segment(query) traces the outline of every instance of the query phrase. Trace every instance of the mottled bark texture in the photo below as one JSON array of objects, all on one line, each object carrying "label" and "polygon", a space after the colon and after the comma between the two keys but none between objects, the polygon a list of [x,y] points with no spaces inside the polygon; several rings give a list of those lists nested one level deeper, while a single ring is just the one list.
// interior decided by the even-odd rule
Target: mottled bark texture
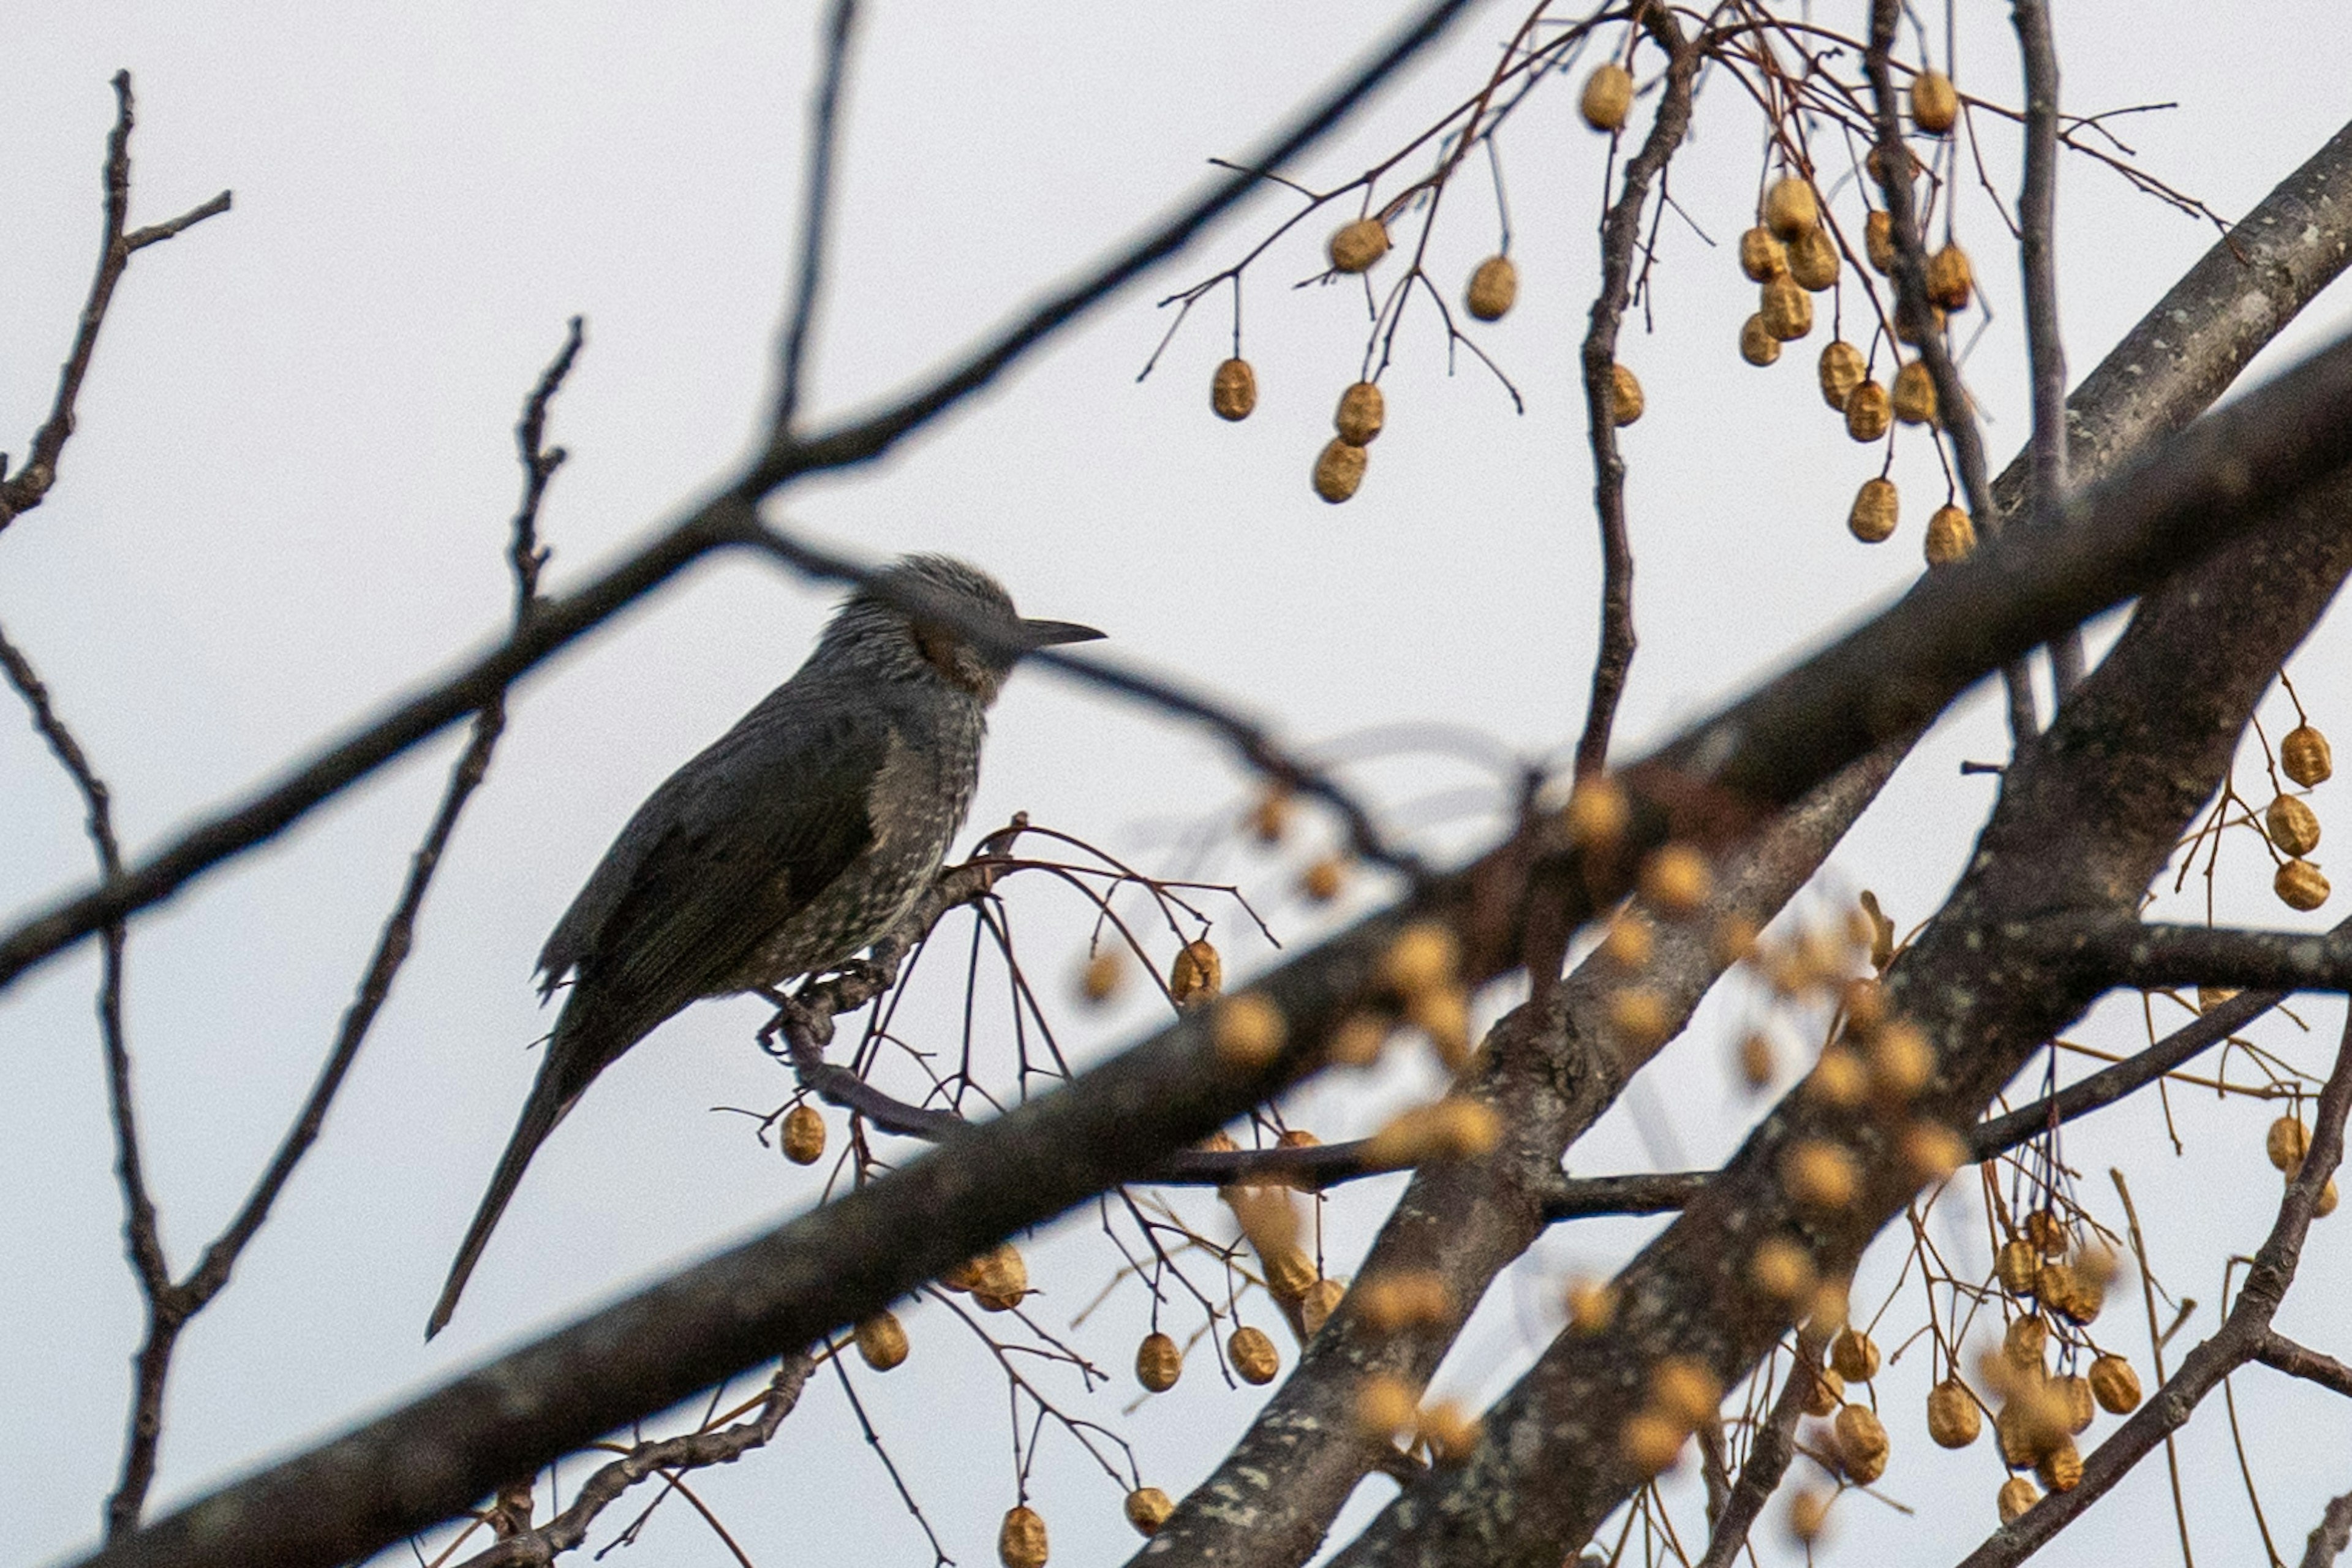
[{"label": "mottled bark texture", "polygon": [[[2132,910],[2200,806],[2219,785],[2252,706],[2352,567],[2352,484],[2337,483],[2287,507],[2273,524],[2164,586],[2143,604],[2113,653],[2077,691],[2055,725],[2015,763],[1960,887],[1888,974],[1888,999],[1936,1044],[1939,1069],[1915,1112],[1965,1127],[2052,1035],[2076,1018],[2104,985],[2099,972],[2031,940],[2039,919]],[[1666,1356],[1695,1358],[1728,1384],[1748,1374],[1790,1323],[1750,1283],[1746,1268],[1759,1243],[1776,1235],[1800,1241],[1825,1277],[1850,1273],[1872,1237],[1904,1210],[1916,1190],[1893,1153],[1890,1126],[1820,1105],[1797,1091],[1781,1101],[1717,1179],[1619,1278],[1620,1309],[1601,1334],[1564,1333],[1487,1415],[1482,1444],[1464,1468],[1429,1476],[1393,1502],[1336,1563],[1553,1568],[1644,1481],[1619,1454],[1618,1431],[1645,1403],[1651,1372]],[[1784,1156],[1798,1140],[1828,1140],[1853,1152],[1866,1172],[1862,1197],[1841,1212],[1804,1209],[1779,1177]]]}]

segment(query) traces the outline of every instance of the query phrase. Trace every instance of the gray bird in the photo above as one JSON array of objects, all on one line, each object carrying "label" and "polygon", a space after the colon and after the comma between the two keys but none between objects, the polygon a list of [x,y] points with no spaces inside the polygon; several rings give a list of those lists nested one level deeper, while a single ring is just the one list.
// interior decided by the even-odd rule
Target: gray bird
[{"label": "gray bird", "polygon": [[599,1073],[657,1026],[696,1000],[772,987],[844,963],[887,933],[930,882],[965,817],[976,785],[986,710],[1023,652],[1104,635],[1074,623],[1021,619],[1004,588],[978,568],[940,555],[903,557],[877,576],[877,586],[948,609],[970,624],[996,628],[1003,648],[987,650],[869,588],[853,594],[832,618],[803,667],[711,745],[676,772],[637,810],[557,925],[538,959],[543,996],[572,979],[539,1075],[428,1322],[428,1340],[443,1327],[532,1155]]}]

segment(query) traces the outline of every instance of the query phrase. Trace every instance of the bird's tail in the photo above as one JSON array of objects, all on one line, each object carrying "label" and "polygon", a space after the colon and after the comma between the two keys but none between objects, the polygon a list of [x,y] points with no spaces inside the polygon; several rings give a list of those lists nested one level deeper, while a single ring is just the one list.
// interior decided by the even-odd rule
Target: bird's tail
[{"label": "bird's tail", "polygon": [[475,1215],[425,1331],[428,1341],[449,1321],[460,1294],[538,1147],[549,1136],[577,1097],[576,1091],[567,1094],[554,1068],[559,1058],[551,1054],[526,1102],[490,1184]]}]

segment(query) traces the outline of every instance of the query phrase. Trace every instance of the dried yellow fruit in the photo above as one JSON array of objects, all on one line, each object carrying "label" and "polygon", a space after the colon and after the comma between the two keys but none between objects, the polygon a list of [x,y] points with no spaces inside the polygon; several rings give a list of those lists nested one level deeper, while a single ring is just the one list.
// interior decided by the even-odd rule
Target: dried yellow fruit
[{"label": "dried yellow fruit", "polygon": [[1897,526],[1899,493],[1894,482],[1884,478],[1874,478],[1865,481],[1857,493],[1848,517],[1849,530],[1857,540],[1866,543],[1881,542],[1891,537]]},{"label": "dried yellow fruit", "polygon": [[1938,71],[1925,70],[1913,80],[1910,93],[1913,122],[1919,132],[1940,136],[1950,132],[1957,121],[1959,107],[1958,94],[1949,78]]},{"label": "dried yellow fruit", "polygon": [[1777,363],[1781,353],[1781,342],[1771,333],[1762,314],[1759,312],[1750,315],[1742,325],[1739,344],[1740,356],[1752,366],[1766,367]]},{"label": "dried yellow fruit", "polygon": [[1975,552],[1976,535],[1970,516],[1957,505],[1947,503],[1931,514],[1925,540],[1925,557],[1929,566],[1941,566],[1964,561]]},{"label": "dried yellow fruit", "polygon": [[1405,927],[1391,942],[1381,959],[1380,979],[1391,990],[1407,1000],[1431,991],[1452,987],[1457,980],[1461,959],[1460,943],[1447,926],[1436,921],[1418,921]]},{"label": "dried yellow fruit", "polygon": [[1119,989],[1126,972],[1126,963],[1123,955],[1116,950],[1107,950],[1092,955],[1082,967],[1079,979],[1080,993],[1087,1002],[1097,1004],[1109,1000]]},{"label": "dried yellow fruit", "polygon": [[1811,183],[1801,178],[1785,175],[1773,183],[1765,195],[1763,212],[1766,226],[1783,241],[1794,239],[1816,229],[1820,224],[1819,202]]},{"label": "dried yellow fruit", "polygon": [[1971,1152],[1966,1139],[1949,1126],[1937,1121],[1921,1120],[1904,1130],[1898,1151],[1907,1172],[1922,1184],[1945,1181],[1971,1161]]},{"label": "dried yellow fruit", "polygon": [[1515,265],[1507,256],[1497,255],[1486,259],[1475,269],[1465,293],[1465,308],[1475,320],[1491,322],[1503,317],[1515,305],[1519,278]]},{"label": "dried yellow fruit", "polygon": [[2095,1413],[2095,1400],[2087,1380],[2079,1374],[2068,1374],[2053,1380],[2051,1387],[2064,1409],[2069,1434],[2079,1435],[2092,1425]]},{"label": "dried yellow fruit", "polygon": [[1328,503],[1339,505],[1351,498],[1359,489],[1368,464],[1365,449],[1336,437],[1320,452],[1313,470],[1312,480],[1315,493]]},{"label": "dried yellow fruit", "polygon": [[1818,1540],[1825,1530],[1832,1497],[1806,1487],[1792,1491],[1787,1511],[1787,1527],[1792,1538],[1801,1544],[1810,1545]]},{"label": "dried yellow fruit", "polygon": [[1950,1378],[1934,1386],[1927,1399],[1927,1426],[1932,1440],[1946,1449],[1957,1449],[1969,1447],[1981,1434],[1981,1414],[1976,1400],[1957,1378]]},{"label": "dried yellow fruit", "polygon": [[1480,1432],[1480,1422],[1452,1401],[1440,1400],[1421,1413],[1418,1422],[1418,1435],[1428,1449],[1433,1462],[1442,1467],[1455,1467],[1466,1461],[1476,1447]]},{"label": "dried yellow fruit", "polygon": [[2046,1324],[2039,1315],[2025,1315],[2011,1321],[2005,1330],[2002,1354],[2011,1366],[2021,1371],[2037,1373],[2041,1371],[2048,1337]]},{"label": "dried yellow fruit", "polygon": [[1844,410],[1848,434],[1855,441],[1867,443],[1878,440],[1886,435],[1892,421],[1892,404],[1886,389],[1877,382],[1865,380],[1850,393]]},{"label": "dried yellow fruit", "polygon": [[1842,1045],[1824,1048],[1807,1079],[1803,1089],[1808,1098],[1824,1106],[1846,1110],[1861,1103],[1867,1094],[1868,1074],[1860,1056]]},{"label": "dried yellow fruit", "polygon": [[1807,291],[1817,293],[1825,291],[1836,284],[1841,269],[1841,258],[1834,240],[1825,227],[1815,227],[1790,243],[1788,250],[1790,276]]},{"label": "dried yellow fruit", "polygon": [[1147,1538],[1155,1536],[1174,1511],[1173,1501],[1163,1489],[1146,1486],[1131,1490],[1124,1500],[1125,1517],[1138,1532]]},{"label": "dried yellow fruit", "polygon": [[1895,257],[1891,215],[1885,211],[1874,209],[1866,216],[1864,229],[1865,255],[1872,268],[1882,275],[1891,275]]},{"label": "dried yellow fruit", "polygon": [[1368,216],[1349,222],[1335,232],[1328,242],[1328,256],[1334,269],[1343,273],[1360,273],[1366,271],[1386,254],[1391,243],[1386,226],[1378,219]]},{"label": "dried yellow fruit", "polygon": [[1806,1391],[1804,1407],[1807,1413],[1817,1417],[1831,1416],[1844,1401],[1845,1385],[1843,1377],[1832,1369],[1799,1366],[1790,1375],[1807,1377],[1811,1380]]},{"label": "dried yellow fruit", "polygon": [[2274,878],[2274,890],[2282,901],[2301,912],[2319,909],[2328,899],[2331,889],[2327,879],[2312,863],[2299,858],[2290,860],[2279,867]]},{"label": "dried yellow fruit", "polygon": [[1629,426],[1638,421],[1645,411],[1645,402],[1642,387],[1634,374],[1621,363],[1612,366],[1612,416],[1613,424],[1621,427]]},{"label": "dried yellow fruit", "polygon": [[1823,1140],[1807,1139],[1797,1142],[1782,1155],[1781,1174],[1790,1194],[1800,1205],[1822,1210],[1841,1210],[1852,1205],[1860,1193],[1861,1173],[1857,1161],[1846,1149]]},{"label": "dried yellow fruit", "polygon": [[1783,276],[1766,282],[1760,289],[1759,314],[1768,335],[1781,342],[1801,340],[1813,329],[1812,299],[1792,278]]},{"label": "dried yellow fruit", "polygon": [[1355,1402],[1355,1417],[1360,1429],[1367,1436],[1384,1442],[1416,1424],[1417,1404],[1412,1391],[1400,1379],[1381,1373],[1367,1380]]},{"label": "dried yellow fruit", "polygon": [[1211,1022],[1211,1038],[1218,1058],[1228,1065],[1245,1070],[1263,1068],[1279,1056],[1286,1037],[1286,1022],[1273,1003],[1258,992],[1246,992],[1217,1002]]},{"label": "dried yellow fruit", "polygon": [[2315,787],[2332,776],[2332,757],[2329,744],[2321,731],[2306,723],[2299,725],[2285,735],[2280,744],[2281,766],[2293,782],[2304,788]]},{"label": "dried yellow fruit", "polygon": [[1598,949],[1612,963],[1622,968],[1638,970],[1649,964],[1654,950],[1654,929],[1638,911],[1627,910],[1612,921]]},{"label": "dried yellow fruit", "polygon": [[2036,1466],[2037,1476],[2053,1493],[2070,1491],[2081,1483],[2084,1472],[2083,1461],[2071,1435],[2063,1437],[2045,1450]]},{"label": "dried yellow fruit", "polygon": [[1272,1339],[1261,1330],[1246,1325],[1235,1330],[1228,1341],[1227,1353],[1235,1370],[1245,1383],[1258,1386],[1269,1384],[1278,1374],[1280,1363],[1279,1352]]},{"label": "dried yellow fruit", "polygon": [[1334,426],[1340,440],[1353,447],[1365,447],[1377,437],[1384,426],[1384,396],[1376,384],[1359,381],[1344,390],[1335,413]]},{"label": "dried yellow fruit", "polygon": [[1409,1109],[1391,1119],[1365,1142],[1363,1155],[1366,1164],[1387,1170],[1441,1161],[1476,1157],[1491,1152],[1501,1136],[1500,1120],[1492,1108],[1482,1102],[1454,1095],[1431,1105]]},{"label": "dried yellow fruit", "polygon": [[1933,423],[1937,414],[1936,387],[1931,374],[1924,361],[1914,360],[1900,366],[1894,380],[1892,396],[1892,408],[1896,419],[1907,424]]},{"label": "dried yellow fruit", "polygon": [[2274,799],[2264,813],[2264,825],[2271,841],[2284,854],[2296,858],[2308,856],[2320,841],[2321,828],[2318,819],[2308,805],[2299,798],[2283,795]]},{"label": "dried yellow fruit", "polygon": [[1344,1018],[1333,1032],[1328,1047],[1329,1059],[1336,1065],[1360,1068],[1372,1066],[1380,1060],[1392,1028],[1387,1020],[1370,1013],[1356,1012]]},{"label": "dried yellow fruit", "polygon": [[1041,1516],[1024,1504],[1008,1510],[1001,1525],[998,1547],[999,1558],[1004,1568],[1044,1568],[1048,1560],[1048,1546],[1046,1527]]},{"label": "dried yellow fruit", "polygon": [[1755,921],[1737,912],[1722,915],[1716,922],[1710,939],[1710,950],[1717,961],[1727,967],[1751,959],[1757,952],[1760,933]]},{"label": "dried yellow fruit", "polygon": [[1642,895],[1652,906],[1669,915],[1686,916],[1701,910],[1713,892],[1712,875],[1706,855],[1694,846],[1675,841],[1661,847],[1643,862],[1640,879]]},{"label": "dried yellow fruit", "polygon": [[2339,1201],[2336,1180],[2331,1176],[2324,1184],[2315,1202],[2313,1213],[2315,1218],[2326,1218],[2334,1213]]},{"label": "dried yellow fruit", "polygon": [[1874,1342],[1865,1331],[1850,1324],[1841,1330],[1832,1342],[1829,1352],[1830,1363],[1848,1383],[1869,1382],[1874,1378],[1880,1365],[1880,1352]]},{"label": "dried yellow fruit", "polygon": [[1650,1405],[1692,1430],[1717,1415],[1724,1392],[1722,1383],[1703,1363],[1690,1357],[1672,1356],[1662,1359],[1652,1373]]},{"label": "dried yellow fruit", "polygon": [[781,1142],[783,1155],[794,1164],[812,1165],[822,1157],[826,1147],[827,1134],[823,1116],[811,1106],[802,1104],[793,1107],[783,1120]]},{"label": "dried yellow fruit", "polygon": [[1295,803],[1288,788],[1278,783],[1267,786],[1252,807],[1247,819],[1252,833],[1260,844],[1270,847],[1280,844],[1291,820]]},{"label": "dried yellow fruit", "polygon": [[2053,1260],[2063,1258],[2068,1249],[2069,1242],[2066,1225],[2053,1210],[2043,1208],[2029,1213],[2024,1223],[2024,1235],[2036,1247],[2042,1258]]},{"label": "dried yellow fruit", "polygon": [[1783,1237],[1772,1237],[1759,1244],[1750,1260],[1748,1273],[1749,1281],[1767,1296],[1780,1301],[1796,1301],[1808,1294],[1815,1282],[1815,1271],[1809,1253],[1799,1243]]},{"label": "dried yellow fruit", "polygon": [[1589,75],[1580,100],[1580,111],[1588,125],[1597,131],[1612,132],[1622,129],[1627,121],[1633,94],[1633,81],[1630,72],[1622,66],[1611,61],[1599,66]]},{"label": "dried yellow fruit", "polygon": [[1673,1467],[1691,1430],[1662,1413],[1645,1409],[1628,1418],[1619,1429],[1619,1452],[1627,1465],[1643,1475],[1654,1476]]},{"label": "dried yellow fruit", "polygon": [[1789,253],[1782,241],[1765,226],[1759,226],[1742,233],[1739,244],[1739,259],[1742,271],[1752,282],[1762,283],[1789,272]]},{"label": "dried yellow fruit", "polygon": [[888,1372],[905,1362],[908,1353],[908,1341],[899,1320],[887,1310],[857,1323],[853,1336],[861,1358],[876,1372]]},{"label": "dried yellow fruit", "polygon": [[1202,1004],[1218,996],[1222,984],[1222,960],[1216,949],[1204,938],[1187,942],[1176,954],[1171,965],[1168,990],[1178,1005],[1187,1007]]},{"label": "dried yellow fruit", "polygon": [[1882,1099],[1897,1104],[1908,1102],[1927,1086],[1936,1069],[1936,1056],[1925,1037],[1915,1026],[1898,1020],[1874,1031],[1868,1046],[1867,1058],[1873,1090]]},{"label": "dried yellow fruit", "polygon": [[2065,1263],[2044,1264],[2037,1279],[2036,1292],[2045,1305],[2078,1324],[2094,1321],[2104,1306],[2105,1286]]},{"label": "dried yellow fruit", "polygon": [[1319,1279],[1314,1261],[1302,1250],[1294,1245],[1280,1247],[1262,1253],[1267,1289],[1279,1301],[1298,1302]]},{"label": "dried yellow fruit", "polygon": [[1776,1073],[1775,1053],[1771,1041],[1760,1032],[1751,1032],[1743,1038],[1739,1047],[1739,1063],[1742,1079],[1751,1089],[1761,1089],[1769,1086]]},{"label": "dried yellow fruit", "polygon": [[2015,1476],[2005,1481],[1999,1490],[1997,1503],[2000,1520],[2004,1526],[2011,1524],[2029,1511],[2041,1500],[2042,1494],[2032,1481],[2022,1476]]},{"label": "dried yellow fruit", "polygon": [[1973,287],[1972,267],[1965,251],[1955,243],[1948,243],[1927,258],[1926,285],[1927,297],[1934,305],[1948,311],[1965,310],[1970,302]]},{"label": "dried yellow fruit", "polygon": [[1427,1036],[1439,1058],[1451,1069],[1459,1070],[1469,1059],[1471,1045],[1467,992],[1456,984],[1424,991],[1410,998],[1406,1005],[1407,1020]]},{"label": "dried yellow fruit", "polygon": [[985,1310],[1001,1312],[1016,1307],[1028,1292],[1028,1276],[1024,1258],[1013,1244],[1007,1242],[973,1260],[971,1294],[974,1302]]},{"label": "dried yellow fruit", "polygon": [[1300,890],[1309,900],[1319,903],[1328,902],[1338,897],[1345,885],[1347,863],[1343,858],[1335,855],[1323,857],[1309,865],[1300,877]]},{"label": "dried yellow fruit", "polygon": [[1257,389],[1254,368],[1244,358],[1234,357],[1222,362],[1213,372],[1212,386],[1212,407],[1217,416],[1229,421],[1238,421],[1245,418],[1253,412],[1257,401]]},{"label": "dried yellow fruit", "polygon": [[1424,1269],[1391,1272],[1360,1281],[1356,1287],[1361,1316],[1370,1328],[1384,1332],[1408,1328],[1443,1325],[1449,1321],[1453,1309],[1452,1293],[1440,1274]]},{"label": "dried yellow fruit", "polygon": [[1345,1296],[1348,1288],[1343,1281],[1323,1278],[1310,1287],[1300,1300],[1302,1325],[1307,1337],[1311,1338],[1318,1333]]},{"label": "dried yellow fruit", "polygon": [[1581,1280],[1571,1283],[1567,1294],[1568,1319],[1570,1328],[1580,1334],[1590,1336],[1603,1332],[1612,1321],[1616,1306],[1616,1293],[1612,1285],[1600,1280]]},{"label": "dried yellow fruit", "polygon": [[2003,1244],[1997,1256],[1996,1271],[2000,1283],[2012,1295],[2021,1297],[2032,1291],[2038,1274],[2039,1265],[2038,1250],[2032,1242],[2022,1237],[2014,1237]]},{"label": "dried yellow fruit", "polygon": [[1183,1353],[1172,1337],[1157,1330],[1147,1335],[1139,1343],[1135,1359],[1135,1371],[1138,1381],[1148,1392],[1160,1393],[1173,1387],[1181,1376]]},{"label": "dried yellow fruit", "polygon": [[1614,992],[1608,999],[1607,1015],[1610,1024],[1629,1046],[1643,1050],[1652,1049],[1664,1043],[1673,1031],[1674,1020],[1667,1000],[1660,992],[1645,987],[1628,987]]},{"label": "dried yellow fruit", "polygon": [[2143,1396],[2137,1374],[2126,1359],[2120,1355],[2105,1354],[2095,1359],[2090,1367],[2087,1378],[2091,1392],[2100,1405],[2112,1414],[2127,1415],[2137,1407]]},{"label": "dried yellow fruit", "polygon": [[1823,348],[1818,363],[1819,384],[1825,402],[1833,409],[1843,412],[1849,395],[1867,377],[1866,364],[1861,353],[1853,343],[1834,339]]},{"label": "dried yellow fruit", "polygon": [[1570,844],[1581,848],[1596,848],[1611,847],[1621,837],[1631,821],[1631,805],[1621,786],[1606,776],[1592,776],[1577,781],[1561,817]]},{"label": "dried yellow fruit", "polygon": [[1842,1467],[1852,1480],[1860,1485],[1869,1485],[1884,1475],[1891,1445],[1885,1429],[1874,1411],[1864,1405],[1847,1403],[1839,1412],[1833,1423]]},{"label": "dried yellow fruit", "polygon": [[2240,994],[2239,988],[2200,984],[2196,989],[2197,1008],[2200,1015],[2207,1014],[2233,999]]}]

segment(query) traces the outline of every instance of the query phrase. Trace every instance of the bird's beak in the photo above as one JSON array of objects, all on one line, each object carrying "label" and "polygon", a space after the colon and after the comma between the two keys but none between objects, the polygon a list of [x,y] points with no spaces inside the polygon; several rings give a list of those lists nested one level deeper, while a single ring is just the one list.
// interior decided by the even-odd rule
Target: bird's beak
[{"label": "bird's beak", "polygon": [[1024,619],[1020,624],[1027,645],[1033,648],[1103,639],[1106,634],[1095,628],[1082,625],[1055,620]]}]

